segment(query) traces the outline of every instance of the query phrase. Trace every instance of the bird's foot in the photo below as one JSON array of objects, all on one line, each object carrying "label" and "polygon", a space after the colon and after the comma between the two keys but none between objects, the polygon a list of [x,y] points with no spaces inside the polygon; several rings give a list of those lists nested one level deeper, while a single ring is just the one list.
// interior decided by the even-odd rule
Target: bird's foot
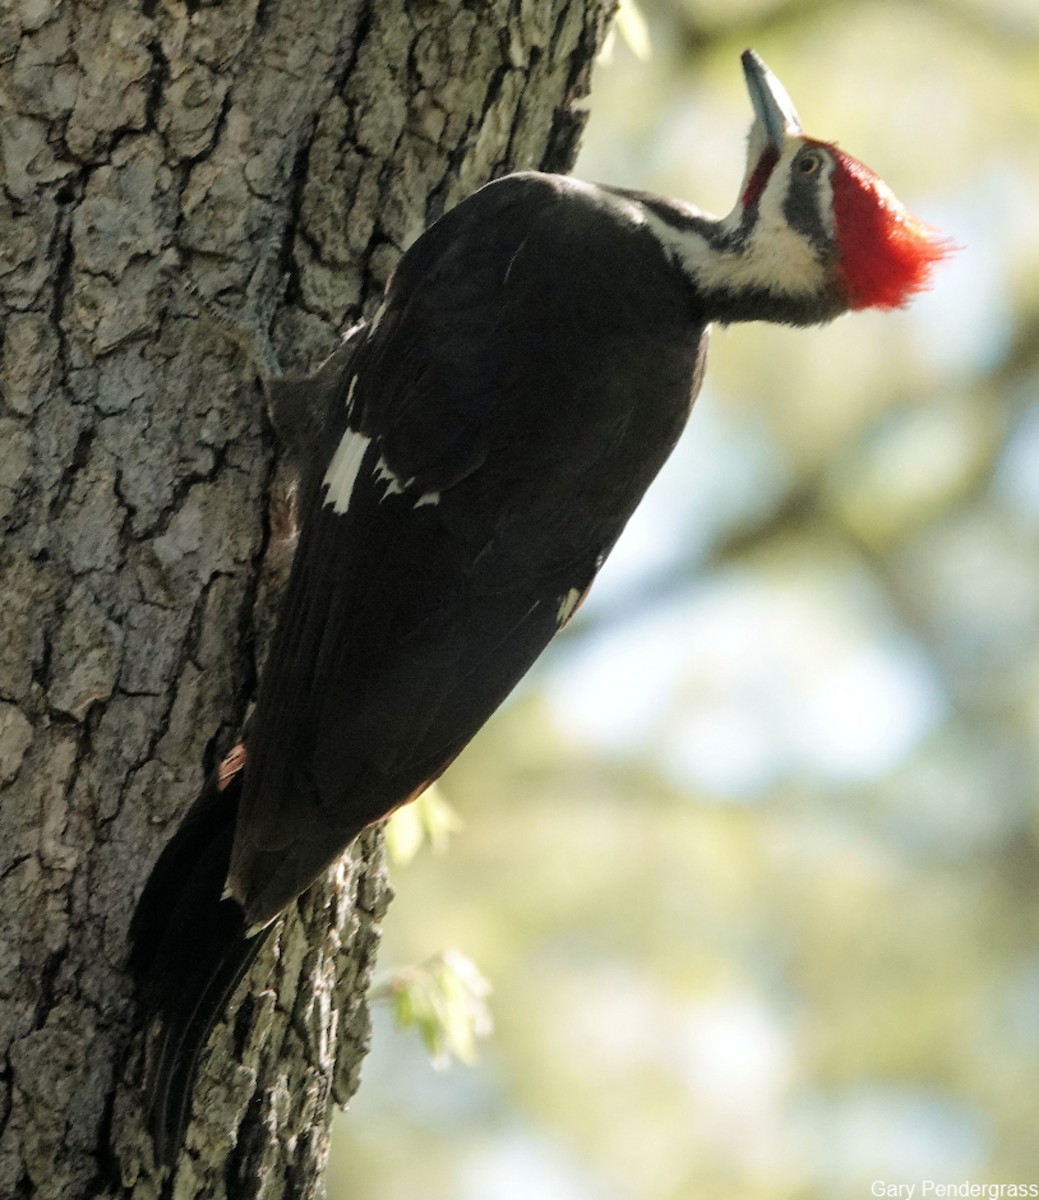
[{"label": "bird's foot", "polygon": [[275,272],[281,250],[281,239],[272,237],[260,255],[250,275],[241,305],[236,313],[204,293],[197,282],[180,263],[167,263],[165,273],[178,289],[189,296],[198,310],[212,321],[243,353],[265,387],[283,374],[278,355],[270,336],[270,327],[277,308],[284,296],[288,274]]}]

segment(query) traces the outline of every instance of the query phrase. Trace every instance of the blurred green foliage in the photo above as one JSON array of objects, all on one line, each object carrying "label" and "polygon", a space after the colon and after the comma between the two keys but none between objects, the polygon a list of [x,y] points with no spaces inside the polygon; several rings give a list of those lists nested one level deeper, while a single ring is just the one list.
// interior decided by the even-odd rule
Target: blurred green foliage
[{"label": "blurred green foliage", "polygon": [[463,1063],[473,1064],[477,1056],[477,1040],[490,1034],[494,1025],[486,1002],[492,987],[472,961],[458,951],[446,950],[415,966],[400,969],[387,980],[374,985],[371,998],[376,1002],[388,999],[397,1025],[403,1029],[416,1028],[435,1066],[446,1067],[453,1058]]},{"label": "blurred green foliage", "polygon": [[493,982],[495,1030],[475,1066],[434,1072],[419,1043],[381,1016],[362,1091],[340,1124],[328,1197],[373,1200],[840,1200],[872,1196],[875,1182],[1039,1183],[1039,220],[1039,9],[1032,0],[932,0],[924,3],[746,0],[640,0],[653,52],[644,63],[621,38],[599,70],[580,175],[681,196],[718,212],[732,206],[750,117],[736,56],[752,43],[787,85],[810,134],[838,141],[881,173],[910,207],[962,246],[908,313],[852,315],[821,331],[751,326],[715,332],[707,383],[683,443],[631,525],[579,619],[440,784],[466,825],[443,856],[423,852],[398,870],[381,965],[389,971],[457,944]]}]

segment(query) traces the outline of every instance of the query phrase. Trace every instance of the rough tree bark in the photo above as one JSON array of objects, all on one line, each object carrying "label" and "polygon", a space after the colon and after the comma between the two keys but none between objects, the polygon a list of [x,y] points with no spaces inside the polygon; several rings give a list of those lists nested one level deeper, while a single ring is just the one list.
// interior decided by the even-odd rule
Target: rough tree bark
[{"label": "rough tree bark", "polygon": [[440,212],[490,177],[521,167],[567,168],[583,122],[577,110],[612,0],[142,0],[9,0],[0,13],[0,388],[0,787],[0,1197],[309,1197],[320,1187],[332,1097],[345,1102],[356,1088],[369,1033],[365,997],[388,890],[375,833],[303,900],[257,965],[237,1012],[217,1030],[196,1091],[196,1110],[175,1180],[157,1174],[139,1117],[141,1045],[124,968],[129,913],[160,847],[244,716],[256,676],[255,659],[292,546],[286,489],[250,366],[169,279],[169,266],[181,265],[208,295],[239,303],[256,260],[272,252],[273,335],[286,367],[311,369],[335,348],[337,332],[373,305],[403,248]]}]

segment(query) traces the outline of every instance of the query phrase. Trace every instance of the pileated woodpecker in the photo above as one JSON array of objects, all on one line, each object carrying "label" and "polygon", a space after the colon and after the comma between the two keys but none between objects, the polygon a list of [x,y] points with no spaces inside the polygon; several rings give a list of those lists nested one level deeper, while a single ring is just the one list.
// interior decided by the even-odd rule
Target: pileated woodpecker
[{"label": "pileated woodpecker", "polygon": [[152,872],[133,921],[131,961],[145,1010],[165,1028],[150,1098],[151,1123],[160,1157],[170,1159],[179,1147],[200,1050],[223,1007],[279,914],[368,826],[423,791],[462,750],[574,612],[683,428],[702,379],[709,323],[762,320],[800,326],[826,322],[851,309],[899,307],[928,283],[931,267],[949,251],[933,230],[913,218],[874,174],[835,146],[805,137],[787,92],[749,49],[741,58],[755,114],[740,199],[720,220],[680,201],[528,171],[490,183],[440,219],[402,257],[374,320],[357,328],[313,382],[324,428],[302,470],[300,540],[258,700],[244,737],[210,779]]}]

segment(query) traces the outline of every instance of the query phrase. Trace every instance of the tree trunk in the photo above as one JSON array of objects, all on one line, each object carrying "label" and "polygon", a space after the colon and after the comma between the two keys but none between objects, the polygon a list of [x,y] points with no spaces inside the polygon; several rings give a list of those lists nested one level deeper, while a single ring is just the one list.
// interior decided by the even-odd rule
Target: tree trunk
[{"label": "tree trunk", "polygon": [[250,364],[170,278],[173,266],[208,295],[239,304],[254,265],[269,253],[274,339],[286,367],[311,369],[335,348],[337,331],[373,306],[402,250],[446,208],[491,177],[518,168],[566,169],[583,123],[577,110],[612,0],[273,0],[245,3],[14,0],[0,16],[0,312],[3,322],[0,421],[0,787],[0,1197],[307,1197],[319,1191],[332,1097],[344,1103],[356,1089],[369,1034],[365,996],[389,890],[373,831],[285,920],[214,1035],[196,1087],[194,1115],[174,1179],[156,1169],[140,1116],[143,1043],[124,970],[128,918],[160,848],[243,720],[256,678],[256,661],[291,551],[290,503]]}]

